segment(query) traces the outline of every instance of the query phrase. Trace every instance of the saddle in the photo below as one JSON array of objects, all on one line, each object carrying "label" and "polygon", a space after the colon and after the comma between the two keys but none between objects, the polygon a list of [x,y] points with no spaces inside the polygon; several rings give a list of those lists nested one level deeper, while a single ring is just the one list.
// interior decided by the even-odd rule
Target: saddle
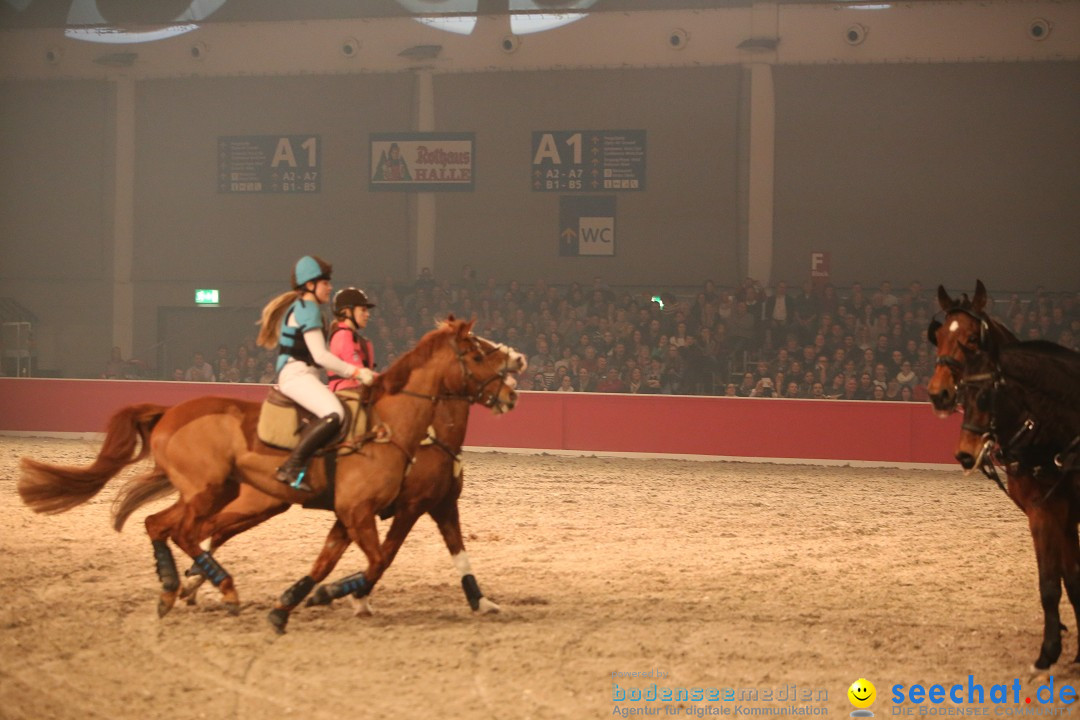
[{"label": "saddle", "polygon": [[[274,387],[269,392],[261,407],[257,429],[257,437],[266,445],[284,450],[291,450],[296,447],[300,436],[308,424],[318,419],[315,415],[293,401]],[[353,452],[356,445],[369,438],[378,441],[380,432],[369,432],[369,420],[360,389],[345,389],[334,393],[341,402],[345,412],[340,433],[327,447],[339,444],[338,453]]]}]

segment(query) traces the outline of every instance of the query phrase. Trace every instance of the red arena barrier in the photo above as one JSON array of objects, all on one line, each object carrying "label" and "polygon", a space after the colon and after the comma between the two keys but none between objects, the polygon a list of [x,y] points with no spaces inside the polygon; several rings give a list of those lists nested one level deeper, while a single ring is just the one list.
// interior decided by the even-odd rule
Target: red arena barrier
[{"label": "red arena barrier", "polygon": [[[751,398],[524,392],[516,410],[497,417],[479,407],[472,412],[467,440],[468,447],[607,454],[640,454],[739,459],[894,465],[957,465],[951,456],[959,433],[959,415],[944,421],[936,417],[926,403],[825,401]],[[142,402],[173,404],[198,396],[221,395],[262,402],[267,386],[242,384],[0,378],[0,432],[56,434],[103,432],[108,417],[121,406]]]}]

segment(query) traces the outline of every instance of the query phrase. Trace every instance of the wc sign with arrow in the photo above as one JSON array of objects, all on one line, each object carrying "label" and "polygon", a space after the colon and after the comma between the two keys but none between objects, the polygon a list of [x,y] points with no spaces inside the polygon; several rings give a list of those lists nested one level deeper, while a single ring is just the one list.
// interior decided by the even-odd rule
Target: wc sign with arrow
[{"label": "wc sign with arrow", "polygon": [[561,196],[559,218],[559,256],[615,256],[615,196]]}]

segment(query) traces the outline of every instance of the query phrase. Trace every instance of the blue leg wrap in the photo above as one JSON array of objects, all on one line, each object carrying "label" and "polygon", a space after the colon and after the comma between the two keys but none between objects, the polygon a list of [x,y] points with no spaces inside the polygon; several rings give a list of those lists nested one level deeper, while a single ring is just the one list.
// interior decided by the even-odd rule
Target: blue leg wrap
[{"label": "blue leg wrap", "polygon": [[335,599],[346,595],[351,594],[358,598],[364,597],[371,591],[371,587],[361,573],[349,577],[336,584],[334,595]]},{"label": "blue leg wrap", "polygon": [[230,576],[227,572],[207,551],[194,558],[195,563],[206,577],[216,586],[219,586],[223,580]]}]

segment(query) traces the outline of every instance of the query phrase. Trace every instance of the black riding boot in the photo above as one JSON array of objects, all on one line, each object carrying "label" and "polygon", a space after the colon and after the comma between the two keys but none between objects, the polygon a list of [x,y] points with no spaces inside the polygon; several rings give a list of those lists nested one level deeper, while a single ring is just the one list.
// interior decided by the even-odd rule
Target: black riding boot
[{"label": "black riding boot", "polygon": [[311,424],[300,438],[297,446],[283,464],[277,469],[276,479],[297,489],[310,492],[312,488],[303,480],[308,462],[314,453],[335,437],[341,427],[341,420],[335,412]]}]

